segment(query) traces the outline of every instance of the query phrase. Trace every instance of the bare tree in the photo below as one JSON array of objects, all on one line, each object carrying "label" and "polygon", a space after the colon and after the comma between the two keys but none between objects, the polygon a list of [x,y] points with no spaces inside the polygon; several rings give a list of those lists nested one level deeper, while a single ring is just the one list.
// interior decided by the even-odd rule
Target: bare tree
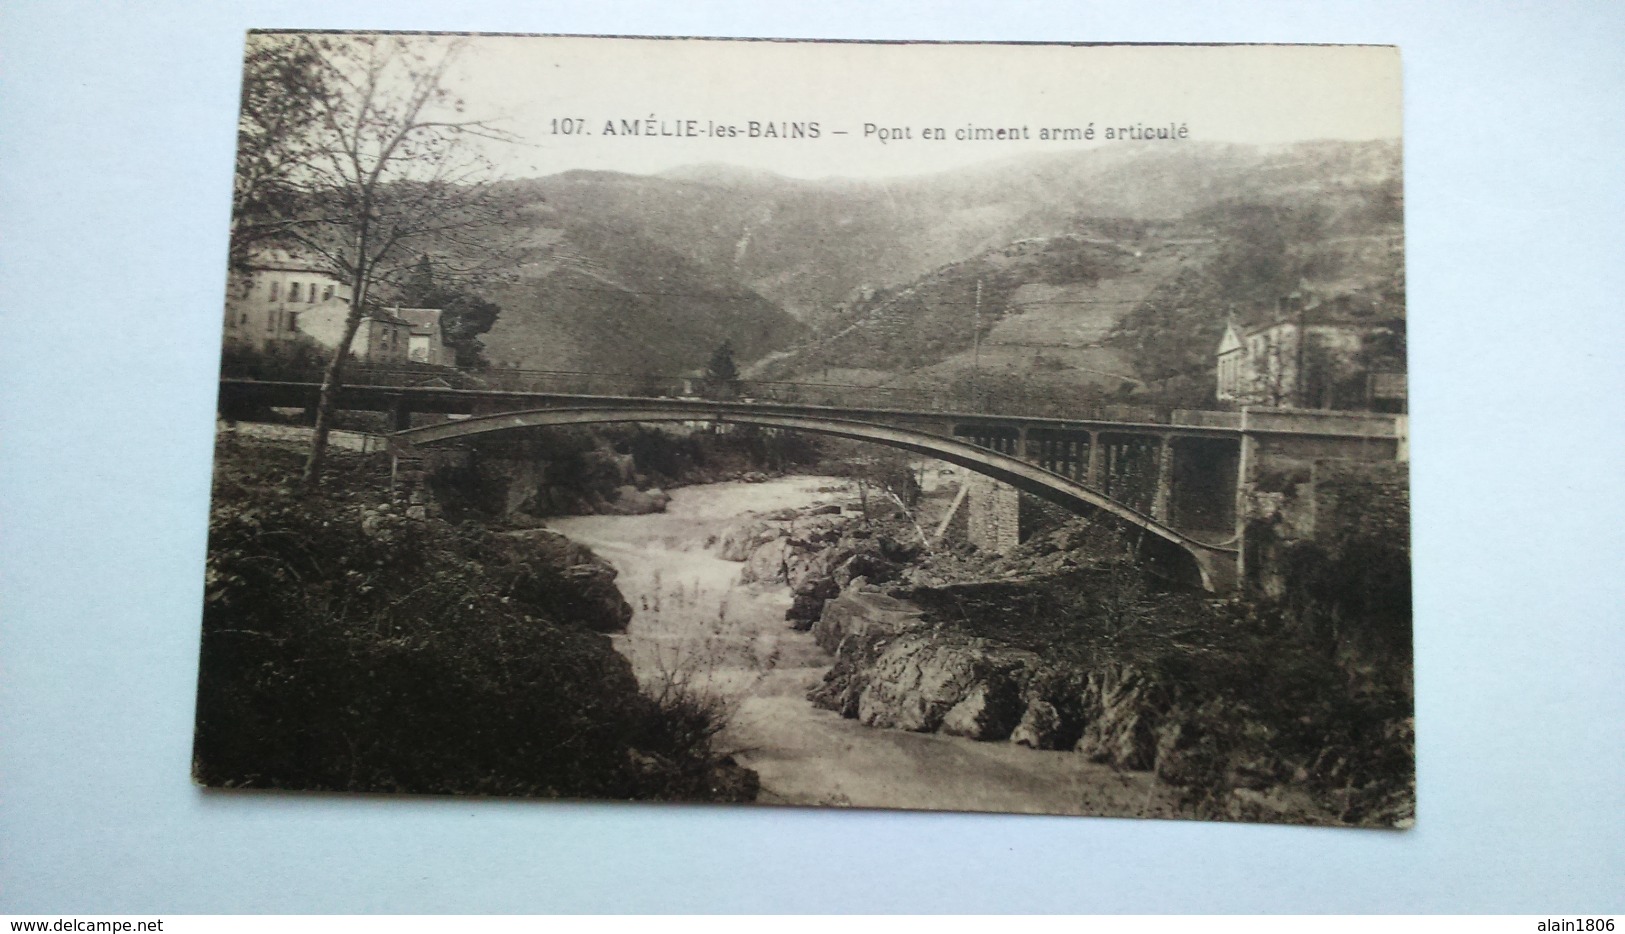
[{"label": "bare tree", "polygon": [[460,42],[436,37],[341,35],[305,39],[323,60],[325,77],[312,101],[319,128],[319,150],[298,173],[305,201],[286,234],[325,263],[351,289],[351,303],[342,336],[324,373],[317,406],[313,441],[300,483],[309,490],[319,484],[334,407],[353,340],[379,287],[400,283],[421,255],[436,254],[441,271],[470,275],[499,262],[489,240],[493,232],[514,222],[518,204],[500,190],[481,141],[511,141],[511,137],[486,121],[464,117],[465,103],[446,87],[447,70],[460,49]]}]

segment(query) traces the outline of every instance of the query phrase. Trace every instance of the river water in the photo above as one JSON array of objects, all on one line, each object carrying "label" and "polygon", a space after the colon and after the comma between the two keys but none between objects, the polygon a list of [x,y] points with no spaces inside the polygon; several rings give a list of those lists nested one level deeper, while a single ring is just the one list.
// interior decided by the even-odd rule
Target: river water
[{"label": "river water", "polygon": [[755,484],[729,482],[677,489],[664,515],[557,517],[548,526],[592,548],[619,571],[618,585],[635,612],[626,632],[613,637],[617,649],[629,658],[646,690],[677,681],[722,699],[732,716],[720,744],[760,775],[762,803],[1048,813],[1170,816],[1176,812],[1164,788],[1145,774],[1117,772],[1072,753],[1035,751],[1008,744],[868,727],[812,705],[805,697],[833,662],[808,633],[794,632],[783,618],[792,600],[786,584],[739,583],[742,565],[715,557],[715,541],[746,514],[856,499],[846,480],[794,475]]}]

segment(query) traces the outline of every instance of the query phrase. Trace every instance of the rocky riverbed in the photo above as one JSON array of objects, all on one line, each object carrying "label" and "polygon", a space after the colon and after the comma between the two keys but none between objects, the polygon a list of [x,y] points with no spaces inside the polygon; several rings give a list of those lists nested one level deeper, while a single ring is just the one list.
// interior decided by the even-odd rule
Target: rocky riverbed
[{"label": "rocky riverbed", "polygon": [[1411,818],[1408,699],[1377,685],[1351,685],[1343,672],[1271,608],[1164,588],[1136,567],[1113,530],[1074,520],[1036,536],[1007,556],[982,555],[962,546],[928,547],[909,516],[866,517],[826,506],[748,518],[722,535],[718,555],[742,562],[741,580],[781,582],[793,592],[788,624],[806,629],[834,662],[806,695],[814,704],[864,726],[1068,754],[1121,775],[1155,776],[1155,785],[1191,816],[1225,819],[1404,826]]},{"label": "rocky riverbed", "polygon": [[[728,707],[729,724],[722,741],[760,780],[759,801],[771,803],[1169,817],[1183,814],[1177,795],[1146,772],[1124,771],[1051,746],[979,741],[970,735],[901,720],[866,722],[808,698],[826,691],[844,656],[830,637],[843,609],[880,604],[874,581],[902,581],[919,545],[862,520],[854,488],[837,478],[802,476],[675,489],[666,513],[646,516],[583,516],[549,520],[549,527],[589,546],[618,570],[617,583],[634,610],[625,634],[613,637],[647,689],[675,681],[711,693]],[[898,683],[896,709],[940,703]]]},{"label": "rocky riverbed", "polygon": [[549,521],[614,564],[634,615],[617,643],[647,686],[665,681],[714,693],[728,710],[727,741],[741,763],[759,772],[762,801],[1387,825],[1408,823],[1408,716],[1385,696],[1345,691],[1334,663],[1314,652],[1287,625],[1249,605],[1159,587],[1132,564],[1112,530],[1074,521],[1034,537],[1010,555],[994,558],[959,545],[931,547],[914,519],[871,497],[866,515],[851,485],[832,478],[790,477],[679,489],[664,514],[638,517],[594,516]]}]

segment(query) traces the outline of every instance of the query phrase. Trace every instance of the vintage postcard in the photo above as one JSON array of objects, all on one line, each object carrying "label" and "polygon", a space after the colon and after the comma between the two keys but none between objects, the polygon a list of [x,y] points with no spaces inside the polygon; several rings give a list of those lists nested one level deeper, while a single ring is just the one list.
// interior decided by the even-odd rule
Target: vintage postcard
[{"label": "vintage postcard", "polygon": [[892,43],[257,31],[246,39],[230,243],[193,776],[210,787],[926,809],[1405,827],[1415,820],[1400,58],[1394,47]]}]

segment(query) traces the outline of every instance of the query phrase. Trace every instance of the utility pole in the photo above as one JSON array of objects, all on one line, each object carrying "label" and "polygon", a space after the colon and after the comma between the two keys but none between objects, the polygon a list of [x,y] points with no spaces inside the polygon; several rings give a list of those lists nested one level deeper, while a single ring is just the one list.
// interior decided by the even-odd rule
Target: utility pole
[{"label": "utility pole", "polygon": [[979,277],[976,283],[975,298],[973,309],[973,368],[971,384],[972,406],[973,411],[981,412],[981,403],[979,389],[980,322],[980,312],[982,293],[982,281]]}]

